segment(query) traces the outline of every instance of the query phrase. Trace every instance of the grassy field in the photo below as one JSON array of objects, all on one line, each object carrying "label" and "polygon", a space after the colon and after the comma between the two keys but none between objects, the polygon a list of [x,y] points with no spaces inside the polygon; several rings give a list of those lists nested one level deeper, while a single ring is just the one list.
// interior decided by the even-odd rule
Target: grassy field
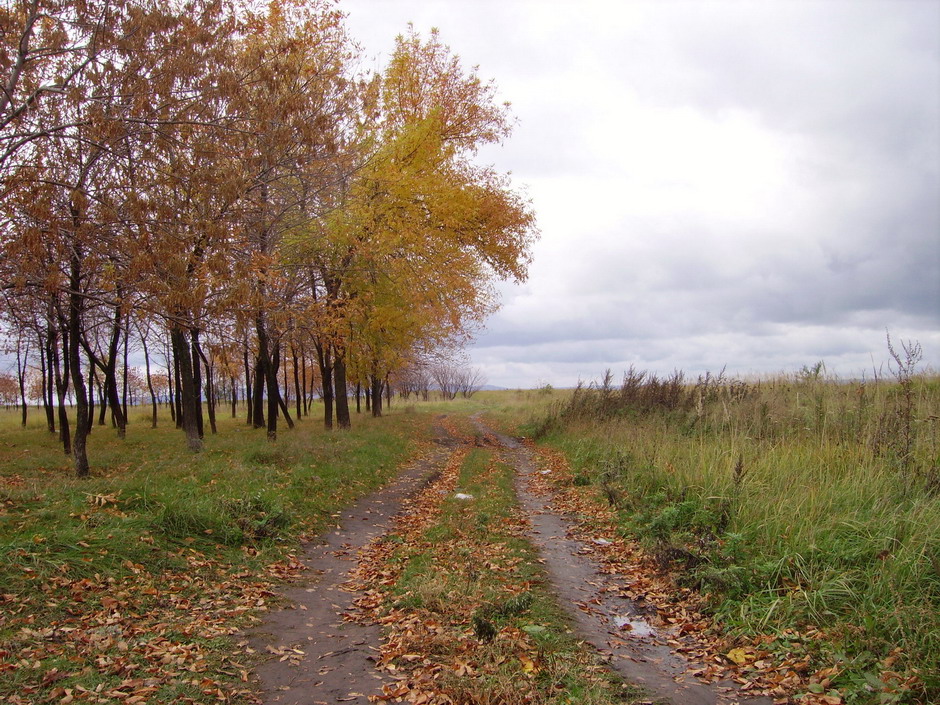
[{"label": "grassy field", "polygon": [[827,686],[851,703],[940,702],[940,378],[916,375],[900,382],[863,383],[828,380],[815,372],[751,383],[709,379],[693,384],[630,373],[619,387],[610,379],[579,390],[530,420],[527,431],[565,452],[578,474],[576,481],[601,492],[618,511],[621,532],[636,537],[683,583],[707,593],[712,613],[731,633],[765,637],[772,650],[805,655],[812,669],[830,668]]},{"label": "grassy field", "polygon": [[163,417],[159,429],[150,429],[148,414],[132,412],[126,441],[119,441],[110,427],[95,427],[88,447],[94,475],[85,481],[75,479],[54,435],[43,429],[39,413],[33,413],[28,428],[22,429],[14,412],[0,414],[0,641],[0,700],[11,703],[140,697],[153,702],[217,702],[222,694],[234,702],[245,701],[250,656],[236,645],[237,629],[251,622],[257,609],[273,603],[272,586],[298,569],[291,555],[302,535],[320,532],[340,507],[386,481],[426,428],[426,416],[401,413],[379,420],[358,416],[352,433],[325,433],[317,416],[303,420],[296,430],[283,432],[275,445],[267,442],[264,431],[245,428],[244,420],[221,419],[218,436],[207,435],[205,452],[195,456],[186,450],[184,436]]},{"label": "grassy field", "polygon": [[[724,629],[828,675],[815,687],[852,703],[940,703],[940,379],[929,375],[876,383],[827,379],[820,369],[763,381],[657,379],[632,373],[619,385],[610,379],[586,389],[485,392],[450,402],[394,401],[391,414],[379,420],[357,415],[352,433],[325,433],[314,416],[272,444],[238,420],[221,420],[218,436],[207,436],[205,452],[194,457],[166,418],[152,431],[145,412],[133,413],[126,441],[97,425],[91,439],[92,479],[76,481],[54,437],[43,429],[37,412],[23,431],[15,411],[0,413],[0,696],[12,703],[50,700],[145,697],[156,702],[246,702],[251,658],[237,644],[237,630],[274,599],[272,585],[297,571],[291,556],[301,536],[321,530],[341,506],[385,481],[437,415],[482,413],[491,421],[564,451],[575,471],[574,484],[616,508],[620,533],[638,539],[678,583],[704,592],[712,615]],[[541,659],[501,661],[493,650],[494,671],[448,685],[454,689],[507,688],[520,679],[564,697],[603,702],[617,685],[568,679],[581,668],[536,572],[525,572],[533,558],[513,527],[507,470],[485,449],[475,449],[458,468],[458,483],[479,499],[471,505],[447,500],[437,518],[395,551],[394,608],[452,621],[455,635],[470,620],[518,634],[517,644],[534,644]],[[462,551],[482,551],[496,565],[519,566],[514,580],[531,594],[523,610],[502,609],[512,598],[477,572]],[[438,598],[458,588],[466,598],[458,606]],[[456,423],[472,438],[471,425]]]}]

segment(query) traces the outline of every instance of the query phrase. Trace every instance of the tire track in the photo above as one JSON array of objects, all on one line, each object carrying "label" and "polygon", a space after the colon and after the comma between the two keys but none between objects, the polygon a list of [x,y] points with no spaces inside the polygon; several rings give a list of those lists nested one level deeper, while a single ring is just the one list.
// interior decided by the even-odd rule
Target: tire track
[{"label": "tire track", "polygon": [[516,490],[520,505],[528,515],[532,528],[530,539],[541,555],[546,572],[562,607],[568,612],[580,637],[608,658],[609,666],[629,681],[644,687],[654,698],[678,705],[771,705],[773,701],[767,697],[750,697],[739,691],[733,683],[704,684],[689,674],[695,665],[668,644],[679,636],[649,617],[650,609],[622,596],[627,587],[621,579],[602,570],[602,565],[593,557],[594,548],[583,541],[572,538],[572,521],[551,509],[552,496],[534,491],[534,481],[538,471],[529,450],[516,440],[493,431],[475,416],[474,421],[480,432],[497,440],[507,460],[516,470]]},{"label": "tire track", "polygon": [[341,513],[342,519],[335,527],[307,546],[301,560],[307,566],[307,579],[281,593],[291,604],[286,608],[270,613],[262,624],[248,635],[251,647],[263,653],[274,655],[255,670],[264,705],[323,705],[337,703],[367,704],[371,695],[380,695],[384,680],[373,665],[381,640],[381,626],[346,619],[356,610],[354,603],[359,594],[346,585],[359,563],[359,552],[378,538],[391,530],[396,516],[407,510],[407,502],[445,466],[455,451],[455,444],[445,431],[438,429],[434,447],[429,454],[408,466],[392,484],[360,500]]}]

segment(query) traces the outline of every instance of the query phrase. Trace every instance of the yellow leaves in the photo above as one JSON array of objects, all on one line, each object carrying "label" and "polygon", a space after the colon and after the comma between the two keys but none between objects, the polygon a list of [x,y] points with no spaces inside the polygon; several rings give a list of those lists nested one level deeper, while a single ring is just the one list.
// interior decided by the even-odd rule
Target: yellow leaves
[{"label": "yellow leaves", "polygon": [[753,660],[753,656],[744,649],[742,648],[734,648],[724,655],[731,661],[737,665],[742,666]]},{"label": "yellow leaves", "polygon": [[522,670],[524,674],[528,675],[532,675],[537,671],[535,662],[526,655],[520,655],[519,659],[522,665]]}]

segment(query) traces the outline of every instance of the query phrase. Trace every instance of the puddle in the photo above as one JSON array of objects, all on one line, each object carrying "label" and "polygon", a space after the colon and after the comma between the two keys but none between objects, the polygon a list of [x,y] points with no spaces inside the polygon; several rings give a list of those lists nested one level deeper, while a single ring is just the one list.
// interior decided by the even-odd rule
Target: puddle
[{"label": "puddle", "polygon": [[623,615],[614,615],[613,621],[617,628],[625,632],[638,637],[654,637],[656,633],[652,626],[644,620],[636,618],[635,616]]}]

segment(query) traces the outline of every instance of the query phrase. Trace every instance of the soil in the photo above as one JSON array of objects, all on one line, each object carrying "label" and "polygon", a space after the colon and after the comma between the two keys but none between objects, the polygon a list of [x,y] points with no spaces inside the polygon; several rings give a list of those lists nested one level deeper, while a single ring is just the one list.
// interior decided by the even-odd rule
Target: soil
[{"label": "soil", "polygon": [[273,656],[256,670],[265,705],[321,705],[337,703],[367,704],[369,695],[380,694],[383,681],[373,665],[373,657],[381,640],[381,627],[344,620],[344,614],[352,611],[356,594],[343,588],[360,549],[390,529],[393,517],[402,510],[408,498],[419,490],[445,463],[453,451],[448,439],[441,438],[432,454],[408,466],[392,484],[360,500],[342,513],[340,522],[330,531],[308,545],[301,559],[308,569],[299,583],[282,593],[290,606],[269,614],[264,623],[249,635],[252,648]]},{"label": "soil", "polygon": [[[308,569],[300,583],[283,592],[290,607],[272,613],[250,636],[252,647],[273,656],[256,670],[265,705],[321,705],[337,703],[365,704],[382,692],[383,680],[372,662],[381,642],[381,627],[346,620],[343,615],[352,612],[357,594],[344,587],[357,560],[357,551],[390,530],[395,514],[407,510],[407,500],[444,467],[458,442],[439,429],[435,450],[426,457],[405,468],[396,481],[345,510],[336,526],[307,547],[302,559]],[[517,470],[516,494],[532,525],[530,538],[538,550],[559,604],[568,611],[577,634],[607,658],[610,667],[629,681],[645,688],[656,700],[681,705],[771,705],[772,699],[743,697],[731,684],[705,685],[688,674],[694,666],[666,643],[677,638],[644,607],[622,596],[618,577],[603,574],[590,546],[571,537],[571,520],[551,510],[551,498],[533,493],[529,480],[537,470],[528,449],[514,439],[494,432],[475,419],[480,432],[497,439],[506,458]]]}]

